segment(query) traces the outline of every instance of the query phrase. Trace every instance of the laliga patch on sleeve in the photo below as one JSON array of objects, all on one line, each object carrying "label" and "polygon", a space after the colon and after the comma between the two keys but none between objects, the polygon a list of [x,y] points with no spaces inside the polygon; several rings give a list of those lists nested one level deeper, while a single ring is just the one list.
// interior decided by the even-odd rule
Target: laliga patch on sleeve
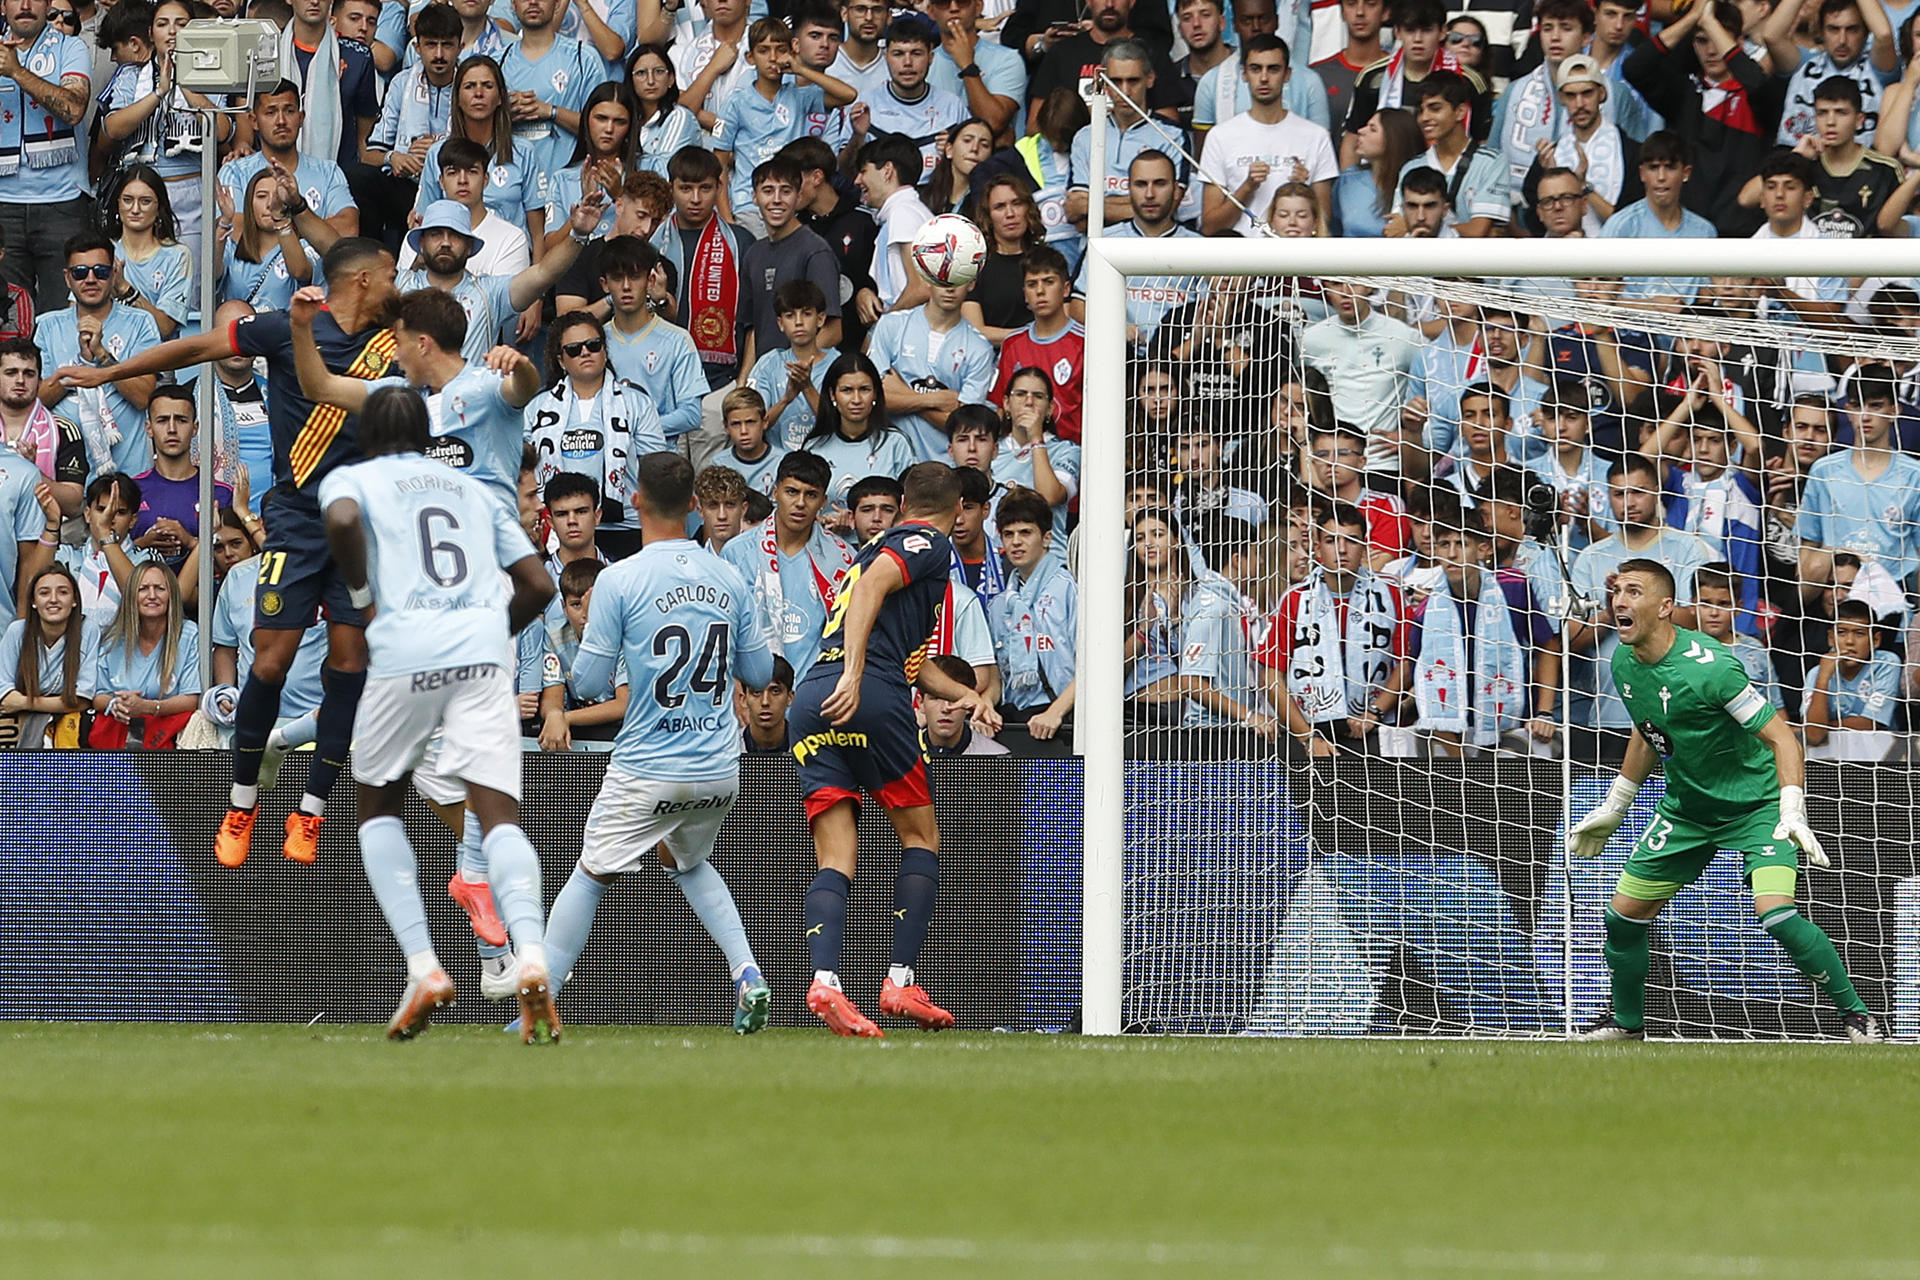
[{"label": "laliga patch on sleeve", "polygon": [[932,545],[931,540],[923,535],[913,534],[903,539],[903,546],[910,552],[918,553],[930,550]]}]

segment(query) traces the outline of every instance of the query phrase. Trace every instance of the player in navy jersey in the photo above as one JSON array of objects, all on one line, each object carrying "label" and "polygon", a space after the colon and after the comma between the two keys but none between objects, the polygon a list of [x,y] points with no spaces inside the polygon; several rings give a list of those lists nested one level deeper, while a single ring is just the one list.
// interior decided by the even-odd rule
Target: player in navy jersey
[{"label": "player in navy jersey", "polygon": [[736,993],[735,1031],[747,1035],[766,1026],[771,1000],[729,888],[709,862],[715,838],[738,794],[739,725],[733,707],[735,679],[754,689],[764,688],[774,675],[774,658],[746,577],[685,537],[694,491],[694,469],[676,452],[655,452],[638,460],[633,505],[642,529],[642,550],[600,572],[573,673],[576,689],[589,696],[611,694],[616,666],[623,658],[632,692],[601,789],[588,818],[580,862],[553,905],[551,939],[554,978],[563,984],[583,948],[600,899],[619,877],[657,858],[726,956]]},{"label": "player in navy jersey", "polygon": [[[68,366],[55,375],[67,387],[89,387],[243,355],[267,359],[269,423],[274,459],[274,485],[263,512],[269,528],[256,599],[255,659],[235,712],[233,781],[229,811],[216,838],[215,855],[223,866],[238,867],[250,851],[264,751],[276,719],[283,685],[305,631],[322,609],[329,625],[329,655],[322,674],[325,695],[319,711],[316,748],[305,795],[287,821],[284,853],[296,862],[314,861],[327,797],[346,759],[367,662],[364,621],[349,599],[329,553],[316,491],[330,471],[361,459],[357,418],[337,406],[317,403],[302,392],[295,368],[290,317],[285,312],[266,312],[237,319],[228,327],[158,345],[107,367]],[[394,257],[377,241],[350,236],[337,241],[322,260],[329,309],[314,320],[315,339],[328,370],[368,381],[385,375],[394,358],[394,336],[385,326],[396,295]]]},{"label": "player in navy jersey", "polygon": [[424,397],[429,411],[431,438],[426,455],[482,482],[510,508],[516,508],[519,465],[524,448],[523,408],[541,391],[539,371],[528,357],[509,345],[492,347],[483,361],[468,362],[462,353],[469,319],[457,300],[445,291],[429,288],[403,293],[394,308],[393,332],[395,360],[403,375],[367,382],[335,373],[326,367],[313,337],[324,293],[311,285],[295,293],[290,311],[296,360],[303,390],[323,402],[356,412],[378,388],[405,387]]},{"label": "player in navy jersey", "polygon": [[464,783],[466,802],[479,821],[496,899],[517,952],[523,1040],[532,1043],[542,1023],[553,1041],[561,1034],[548,978],[538,857],[519,825],[521,758],[512,635],[540,615],[555,589],[515,513],[477,481],[423,455],[430,442],[427,410],[414,391],[398,388],[378,391],[365,405],[364,461],[335,469],[320,485],[319,500],[339,579],[367,622],[371,677],[359,709],[355,753],[362,860],[375,895],[406,957],[409,982],[388,1028],[389,1038],[409,1038],[424,1029],[433,1010],[453,1002],[454,987],[434,952],[417,880],[418,863],[401,818],[409,780],[437,741],[436,773]]},{"label": "player in navy jersey", "polygon": [[847,574],[823,633],[823,651],[798,688],[789,715],[790,736],[820,868],[806,895],[806,935],[815,970],[806,1003],[838,1035],[878,1037],[883,1034],[842,989],[838,973],[846,924],[848,895],[857,863],[857,807],[862,791],[885,807],[904,848],[895,888],[893,956],[880,996],[880,1010],[935,1030],[953,1025],[953,1015],[933,1003],[913,973],[933,910],[937,887],[939,832],[926,775],[924,741],[915,719],[912,688],[957,703],[983,733],[998,732],[1001,721],[989,702],[926,661],[947,592],[952,553],[949,536],[959,512],[960,484],[955,470],[942,462],[914,464],[902,475],[904,520],[863,548]]}]

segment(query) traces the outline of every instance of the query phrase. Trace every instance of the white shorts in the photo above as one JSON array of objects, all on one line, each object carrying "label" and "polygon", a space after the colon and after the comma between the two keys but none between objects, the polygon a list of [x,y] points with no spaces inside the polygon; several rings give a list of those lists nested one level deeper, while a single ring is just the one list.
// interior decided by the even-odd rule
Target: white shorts
[{"label": "white shorts", "polygon": [[466,784],[459,778],[442,773],[441,755],[444,742],[444,733],[434,736],[429,742],[418,765],[413,769],[412,782],[414,790],[425,800],[441,806],[464,805],[467,793]]},{"label": "white shorts", "polygon": [[437,732],[441,737],[431,771],[437,778],[485,787],[519,799],[522,767],[518,707],[510,669],[499,664],[480,664],[369,680],[361,698],[356,719],[353,763],[355,780],[374,787],[394,783],[420,767]]},{"label": "white shorts", "polygon": [[692,781],[667,781],[639,778],[610,765],[588,817],[580,866],[592,875],[607,876],[622,874],[655,863],[655,847],[663,842],[680,870],[690,869],[709,858],[719,831],[739,791],[737,773],[721,778]]}]

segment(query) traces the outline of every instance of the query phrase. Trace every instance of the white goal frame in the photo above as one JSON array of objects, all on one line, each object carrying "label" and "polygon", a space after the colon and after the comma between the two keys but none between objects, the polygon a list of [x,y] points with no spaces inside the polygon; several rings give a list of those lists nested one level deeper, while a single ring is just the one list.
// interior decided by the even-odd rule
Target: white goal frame
[{"label": "white goal frame", "polygon": [[[1094,531],[1118,531],[1124,510],[1127,397],[1126,281],[1137,276],[1455,276],[1459,277],[1700,276],[1920,277],[1920,238],[1863,240],[1629,239],[1366,239],[1110,238],[1102,235],[1103,200],[1089,200],[1084,329],[1086,333],[1081,523]],[[1082,1031],[1091,1035],[1118,1035],[1123,1028],[1126,721],[1124,717],[1126,540],[1096,535],[1079,540],[1079,631],[1075,741],[1083,756]],[[1093,91],[1090,173],[1106,172],[1109,99]]]}]

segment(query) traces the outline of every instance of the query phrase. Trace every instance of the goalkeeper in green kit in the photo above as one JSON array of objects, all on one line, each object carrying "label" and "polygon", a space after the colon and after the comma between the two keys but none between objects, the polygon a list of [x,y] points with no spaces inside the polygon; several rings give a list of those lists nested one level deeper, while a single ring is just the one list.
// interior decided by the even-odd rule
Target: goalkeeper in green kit
[{"label": "goalkeeper in green kit", "polygon": [[1852,986],[1831,939],[1794,906],[1799,852],[1817,867],[1830,864],[1805,815],[1802,749],[1791,728],[1752,685],[1739,659],[1712,637],[1672,625],[1676,582],[1667,567],[1650,559],[1628,559],[1609,580],[1607,610],[1621,642],[1612,659],[1612,675],[1635,726],[1620,773],[1601,806],[1571,829],[1567,842],[1572,857],[1597,857],[1626,816],[1641,784],[1659,759],[1665,770],[1665,792],[1621,874],[1605,916],[1605,958],[1611,974],[1612,1010],[1580,1037],[1590,1041],[1642,1040],[1651,922],[1668,900],[1699,876],[1720,848],[1742,855],[1760,923],[1803,973],[1834,1002],[1854,1043],[1881,1043],[1885,1035]]}]

